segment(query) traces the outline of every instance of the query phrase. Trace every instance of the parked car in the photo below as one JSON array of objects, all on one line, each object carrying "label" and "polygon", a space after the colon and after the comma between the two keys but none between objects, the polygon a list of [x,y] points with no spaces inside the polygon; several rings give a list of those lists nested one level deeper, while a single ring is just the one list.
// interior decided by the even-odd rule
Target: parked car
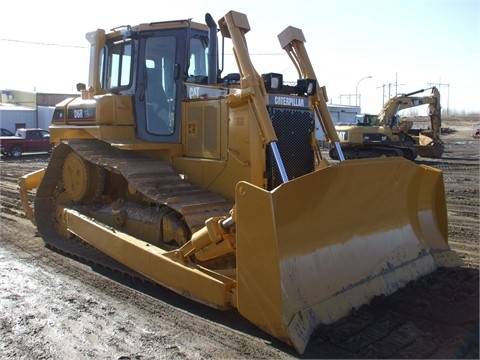
[{"label": "parked car", "polygon": [[20,157],[23,153],[34,152],[50,152],[53,145],[50,141],[50,134],[48,131],[38,128],[30,128],[28,129],[17,129],[16,133],[12,136],[4,136],[0,137],[0,152],[5,155],[10,155],[16,157]]},{"label": "parked car", "polygon": [[0,135],[3,136],[14,136],[14,132],[13,134],[10,130],[3,128],[0,129],[1,133]]}]

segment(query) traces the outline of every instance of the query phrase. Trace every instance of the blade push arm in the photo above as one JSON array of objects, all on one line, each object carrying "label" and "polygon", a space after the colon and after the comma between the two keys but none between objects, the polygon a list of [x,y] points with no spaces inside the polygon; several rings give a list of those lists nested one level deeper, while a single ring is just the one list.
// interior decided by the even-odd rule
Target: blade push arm
[{"label": "blade push arm", "polygon": [[246,42],[245,35],[250,29],[247,17],[243,14],[234,11],[230,11],[219,21],[219,25],[222,35],[232,40],[234,54],[240,71],[241,79],[241,97],[249,99],[255,112],[257,121],[262,133],[265,145],[278,140],[268,114],[263,96],[267,94],[263,84],[263,81],[254,68],[249,56]]},{"label": "blade push arm", "polygon": [[[287,53],[295,66],[298,72],[300,78],[304,78],[317,79],[304,45],[305,38],[301,29],[290,26],[277,36],[282,47]],[[340,141],[327,106],[327,97],[325,87],[320,87],[317,80],[317,90],[314,95],[310,97],[311,102],[317,116],[328,141],[333,142],[338,152],[340,159],[344,161],[343,153],[340,147]]]},{"label": "blade push arm", "polygon": [[265,99],[266,91],[263,80],[256,71],[249,56],[246,42],[245,35],[250,29],[246,15],[235,11],[231,11],[219,20],[220,31],[224,37],[231,38],[233,45],[233,49],[240,72],[241,78],[241,92],[239,96],[249,102],[254,114],[262,135],[262,140],[265,145],[270,144],[282,178],[283,183],[288,181],[286,172],[276,144],[277,138],[271,121],[267,111]]}]

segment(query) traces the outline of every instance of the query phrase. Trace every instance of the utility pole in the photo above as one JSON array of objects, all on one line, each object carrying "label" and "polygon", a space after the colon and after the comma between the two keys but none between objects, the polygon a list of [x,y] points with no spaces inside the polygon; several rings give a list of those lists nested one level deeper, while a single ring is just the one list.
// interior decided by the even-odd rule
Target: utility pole
[{"label": "utility pole", "polygon": [[394,83],[382,84],[382,85],[377,87],[377,89],[379,88],[383,88],[382,99],[382,107],[385,103],[385,88],[388,87],[388,99],[389,99],[393,96],[391,95],[392,91],[392,86],[395,86],[395,96],[399,95],[398,94],[398,86],[404,85],[406,84],[398,84],[397,78],[397,74],[396,76],[396,80]]},{"label": "utility pole", "polygon": [[398,86],[403,86],[406,84],[399,84],[398,81],[398,73],[396,73],[396,78],[394,86],[395,84],[395,96],[399,95],[398,94]]},{"label": "utility pole", "polygon": [[376,87],[378,88],[376,89],[381,88],[383,89],[382,94],[382,106],[384,105],[385,101],[384,102],[385,96],[385,88],[386,84],[381,84],[383,85]]},{"label": "utility pole", "polygon": [[428,83],[428,86],[434,86],[438,87],[442,86],[446,86],[448,87],[447,96],[447,105],[446,116],[449,116],[449,102],[450,84],[448,83],[441,83],[440,78],[438,83]]},{"label": "utility pole", "polygon": [[383,88],[382,99],[382,107],[385,103],[385,87],[388,87],[388,99],[392,98],[391,93],[392,93],[391,89],[394,84],[396,91],[395,89],[396,94],[395,95],[399,94],[397,92],[398,85],[405,85],[403,84],[397,84],[396,82],[394,83],[382,84],[381,86],[377,87],[377,89],[381,87]]}]

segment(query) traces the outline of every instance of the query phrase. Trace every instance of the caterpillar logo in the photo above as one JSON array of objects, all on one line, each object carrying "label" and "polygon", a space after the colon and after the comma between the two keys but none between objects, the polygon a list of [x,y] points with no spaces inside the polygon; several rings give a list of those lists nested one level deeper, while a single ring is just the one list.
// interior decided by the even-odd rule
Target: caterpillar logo
[{"label": "caterpillar logo", "polygon": [[348,139],[348,131],[337,131],[338,136],[341,141],[347,141]]},{"label": "caterpillar logo", "polygon": [[269,101],[270,105],[274,105],[290,107],[300,107],[304,108],[309,106],[309,103],[307,98],[300,97],[288,96],[270,95]]}]

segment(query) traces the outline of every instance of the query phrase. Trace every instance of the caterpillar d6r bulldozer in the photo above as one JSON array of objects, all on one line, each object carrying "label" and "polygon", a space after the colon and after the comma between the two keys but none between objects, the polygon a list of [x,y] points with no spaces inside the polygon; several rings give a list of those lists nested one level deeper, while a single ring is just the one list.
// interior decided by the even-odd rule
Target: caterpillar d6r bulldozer
[{"label": "caterpillar d6r bulldozer", "polygon": [[[331,164],[323,157],[315,139],[315,113],[321,121],[325,132],[341,154],[338,138],[326,104],[326,90],[318,84],[304,46],[303,31],[289,26],[277,38],[300,72],[296,86],[284,84],[280,73],[257,74],[250,59],[245,37],[250,28],[246,15],[231,10],[216,23],[208,13],[205,25],[187,20],[144,24],[86,34],[91,46],[89,85],[79,85],[81,96],[57,104],[49,131],[55,146],[47,168],[19,178],[24,209],[48,245],[73,254],[79,247],[71,244],[86,242],[101,252],[86,251],[78,256],[99,262],[115,259],[109,266],[118,266],[204,304],[223,310],[233,309],[265,331],[303,353],[312,332],[320,324],[332,323],[381,294],[390,294],[407,283],[442,266],[455,266],[460,260],[447,244],[447,221],[442,172],[400,158],[349,160]],[[221,77],[218,27],[223,38],[231,42],[239,72]]]},{"label": "caterpillar d6r bulldozer", "polygon": [[[378,115],[364,115],[365,121],[355,124],[337,125],[336,129],[340,139],[344,156],[349,159],[358,158],[367,158],[385,156],[402,156],[412,161],[418,156],[433,158],[441,158],[444,150],[444,144],[440,137],[441,131],[441,114],[440,93],[436,87],[432,87],[430,95],[421,96],[417,95],[430,89],[423,89],[406,94],[398,94],[387,101]],[[398,111],[422,105],[428,105],[428,114],[430,118],[431,126],[428,130],[417,131],[413,130],[411,121],[399,119]],[[335,160],[339,159],[336,149],[332,147],[330,151],[330,157]]]}]

